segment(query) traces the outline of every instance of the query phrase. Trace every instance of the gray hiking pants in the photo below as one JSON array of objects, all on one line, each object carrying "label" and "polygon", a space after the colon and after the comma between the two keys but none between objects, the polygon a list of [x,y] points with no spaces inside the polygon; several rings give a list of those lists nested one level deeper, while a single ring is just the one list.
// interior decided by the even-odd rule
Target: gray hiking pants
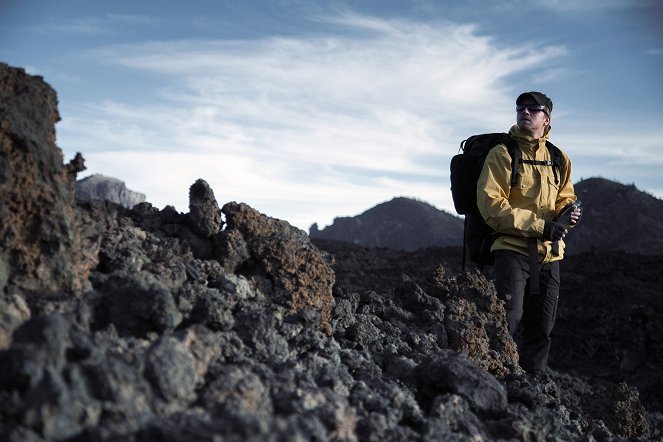
[{"label": "gray hiking pants", "polygon": [[521,367],[527,371],[542,370],[546,368],[551,342],[550,335],[554,325],[558,303],[560,282],[559,261],[539,265],[539,293],[535,295],[529,294],[529,258],[516,252],[502,250],[494,252],[495,257],[494,272],[498,297],[506,302],[506,312],[509,331],[514,338],[518,346]]}]

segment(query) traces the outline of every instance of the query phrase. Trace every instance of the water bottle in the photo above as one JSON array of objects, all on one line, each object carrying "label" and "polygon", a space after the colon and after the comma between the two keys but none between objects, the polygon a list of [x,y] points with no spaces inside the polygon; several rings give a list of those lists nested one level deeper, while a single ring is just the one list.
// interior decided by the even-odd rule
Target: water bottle
[{"label": "water bottle", "polygon": [[577,200],[564,210],[559,217],[557,221],[565,225],[567,229],[573,228],[574,224],[571,219],[571,213],[577,208],[581,206],[581,201]]}]

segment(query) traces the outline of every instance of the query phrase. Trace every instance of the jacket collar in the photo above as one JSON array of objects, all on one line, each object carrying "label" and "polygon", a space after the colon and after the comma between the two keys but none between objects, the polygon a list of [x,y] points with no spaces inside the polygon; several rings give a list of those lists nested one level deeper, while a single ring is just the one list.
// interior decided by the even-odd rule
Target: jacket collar
[{"label": "jacket collar", "polygon": [[510,130],[509,133],[518,143],[522,150],[526,149],[535,153],[540,147],[544,147],[546,142],[548,139],[550,131],[550,126],[546,127],[544,134],[541,138],[535,138],[531,136],[524,133],[517,125],[513,125]]}]

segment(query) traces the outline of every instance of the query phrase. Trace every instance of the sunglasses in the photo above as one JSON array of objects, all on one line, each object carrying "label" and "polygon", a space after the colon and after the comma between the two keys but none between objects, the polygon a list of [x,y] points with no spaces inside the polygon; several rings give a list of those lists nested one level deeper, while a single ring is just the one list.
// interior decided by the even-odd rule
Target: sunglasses
[{"label": "sunglasses", "polygon": [[522,112],[526,109],[527,109],[529,113],[534,114],[532,113],[544,112],[547,116],[548,114],[545,109],[545,106],[537,105],[517,105],[516,107],[516,111],[518,112]]}]

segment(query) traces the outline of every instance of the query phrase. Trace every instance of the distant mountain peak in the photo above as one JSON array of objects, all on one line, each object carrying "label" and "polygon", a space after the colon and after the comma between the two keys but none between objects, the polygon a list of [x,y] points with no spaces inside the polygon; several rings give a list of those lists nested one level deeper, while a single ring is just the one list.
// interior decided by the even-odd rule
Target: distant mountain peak
[{"label": "distant mountain peak", "polygon": [[407,197],[396,197],[391,200],[377,205],[354,217],[337,217],[331,225],[319,231],[317,224],[312,225],[309,233],[311,238],[328,239],[347,242],[367,247],[382,247],[397,250],[411,251],[426,247],[460,246],[462,242],[463,228],[463,220],[437,208],[421,200]]},{"label": "distant mountain peak", "polygon": [[663,201],[639,189],[633,184],[624,184],[600,177],[592,177],[576,183],[574,187],[578,199],[582,201],[583,215],[580,224],[569,233],[568,242],[568,253],[578,253],[590,251],[600,252],[617,250],[648,255],[659,254],[663,247],[663,226],[660,221],[663,217]]}]

